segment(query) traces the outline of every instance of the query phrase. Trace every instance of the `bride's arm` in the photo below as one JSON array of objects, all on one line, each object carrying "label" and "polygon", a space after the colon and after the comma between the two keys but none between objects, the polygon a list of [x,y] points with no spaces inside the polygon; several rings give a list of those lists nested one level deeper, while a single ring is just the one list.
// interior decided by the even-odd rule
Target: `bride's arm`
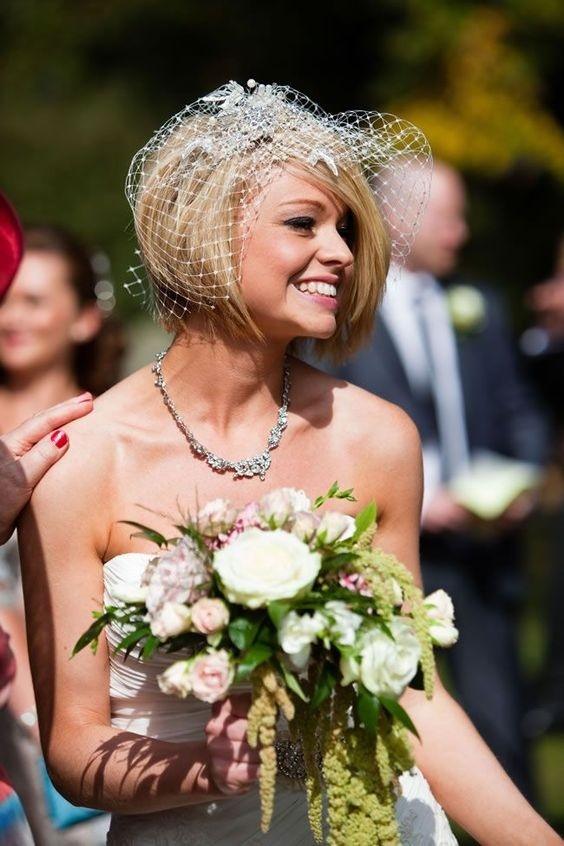
[{"label": "bride's arm", "polygon": [[[430,783],[434,794],[450,816],[484,846],[520,846],[561,844],[561,839],[532,808],[505,773],[466,715],[437,679],[435,695],[431,701],[426,700],[422,692],[409,689],[401,702],[413,718],[423,742],[414,741],[416,762]],[[421,584],[419,561],[419,525],[422,488],[422,470],[419,438],[414,425],[402,412],[394,410],[395,424],[389,428],[383,459],[381,446],[378,450],[378,475],[383,497],[379,492],[380,520],[376,540],[379,546],[398,557],[412,572],[417,582]],[[363,481],[363,490],[369,491],[369,466]]]},{"label": "bride's arm", "polygon": [[[31,668],[34,680],[42,745],[50,774],[57,788],[73,803],[123,813],[145,813],[205,801],[219,795],[211,775],[218,776],[204,742],[163,742],[110,727],[108,653],[103,635],[96,656],[86,649],[70,660],[73,645],[91,621],[91,611],[101,606],[103,587],[101,559],[107,543],[108,504],[112,496],[112,474],[101,437],[96,436],[90,427],[83,438],[81,429],[73,431],[71,450],[66,461],[53,468],[39,485],[19,525]],[[232,769],[231,774],[243,781],[251,768],[241,764],[239,774]],[[233,720],[235,733],[241,727]]]}]

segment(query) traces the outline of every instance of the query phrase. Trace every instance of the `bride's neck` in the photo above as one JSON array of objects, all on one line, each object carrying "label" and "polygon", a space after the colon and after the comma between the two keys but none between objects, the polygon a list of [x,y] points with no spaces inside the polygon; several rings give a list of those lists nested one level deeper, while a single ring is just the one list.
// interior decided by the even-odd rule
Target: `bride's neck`
[{"label": "bride's neck", "polygon": [[213,420],[219,430],[226,429],[239,418],[248,422],[264,414],[272,415],[272,409],[279,406],[282,388],[285,346],[273,344],[257,345],[226,338],[216,338],[212,341],[202,333],[193,331],[176,337],[163,362],[163,371],[169,391],[178,409],[189,408],[191,419]]}]

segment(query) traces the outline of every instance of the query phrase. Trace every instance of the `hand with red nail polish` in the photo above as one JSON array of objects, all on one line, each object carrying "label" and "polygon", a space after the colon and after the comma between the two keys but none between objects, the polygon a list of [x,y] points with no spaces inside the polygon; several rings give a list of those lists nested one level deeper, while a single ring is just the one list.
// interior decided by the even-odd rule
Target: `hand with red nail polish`
[{"label": "hand with red nail polish", "polygon": [[62,427],[72,421],[89,413],[94,405],[91,393],[84,393],[79,396],[37,414],[0,438],[0,489],[2,493],[0,500],[0,544],[4,543],[10,536],[19,513],[28,501],[35,486],[51,466],[62,457],[67,450],[69,441],[67,434]]}]

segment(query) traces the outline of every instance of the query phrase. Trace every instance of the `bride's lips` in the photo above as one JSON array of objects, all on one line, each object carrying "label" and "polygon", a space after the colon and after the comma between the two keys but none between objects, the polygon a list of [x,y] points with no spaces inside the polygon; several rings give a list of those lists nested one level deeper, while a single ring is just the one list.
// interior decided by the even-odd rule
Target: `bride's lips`
[{"label": "bride's lips", "polygon": [[[318,276],[311,278],[301,279],[297,282],[291,285],[301,297],[317,304],[330,311],[334,312],[338,310],[339,304],[338,288],[339,280],[337,276],[330,274]],[[337,296],[328,295],[318,292],[301,291],[297,285],[310,283],[311,282],[325,283],[337,287]]]},{"label": "bride's lips", "polygon": [[305,300],[316,303],[331,311],[337,311],[339,306],[338,298],[315,293],[303,292],[299,290],[296,286],[292,286],[298,294]]}]

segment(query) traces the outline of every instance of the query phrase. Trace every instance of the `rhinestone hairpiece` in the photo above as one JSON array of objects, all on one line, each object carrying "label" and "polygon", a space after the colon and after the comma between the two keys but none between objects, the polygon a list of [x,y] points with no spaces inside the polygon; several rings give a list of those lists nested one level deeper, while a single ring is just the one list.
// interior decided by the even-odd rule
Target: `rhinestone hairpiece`
[{"label": "rhinestone hairpiece", "polygon": [[[409,250],[428,196],[432,167],[431,151],[425,136],[416,126],[396,116],[372,111],[349,111],[331,116],[301,93],[289,87],[248,81],[246,88],[233,80],[189,105],[170,118],[134,156],[126,178],[126,195],[132,209],[137,234],[145,252],[136,251],[140,261],[128,269],[133,277],[126,285],[129,292],[151,304],[159,317],[182,317],[190,307],[213,307],[214,300],[228,297],[230,286],[239,282],[241,256],[265,189],[288,161],[326,167],[336,177],[342,167],[369,184],[390,234],[392,260],[402,263]],[[143,259],[156,259],[166,278],[151,285],[144,279]],[[224,194],[215,196],[213,172],[231,189],[232,205],[225,209]],[[161,224],[147,247],[148,222],[157,217]],[[202,246],[212,249],[213,263],[202,257]]]}]

